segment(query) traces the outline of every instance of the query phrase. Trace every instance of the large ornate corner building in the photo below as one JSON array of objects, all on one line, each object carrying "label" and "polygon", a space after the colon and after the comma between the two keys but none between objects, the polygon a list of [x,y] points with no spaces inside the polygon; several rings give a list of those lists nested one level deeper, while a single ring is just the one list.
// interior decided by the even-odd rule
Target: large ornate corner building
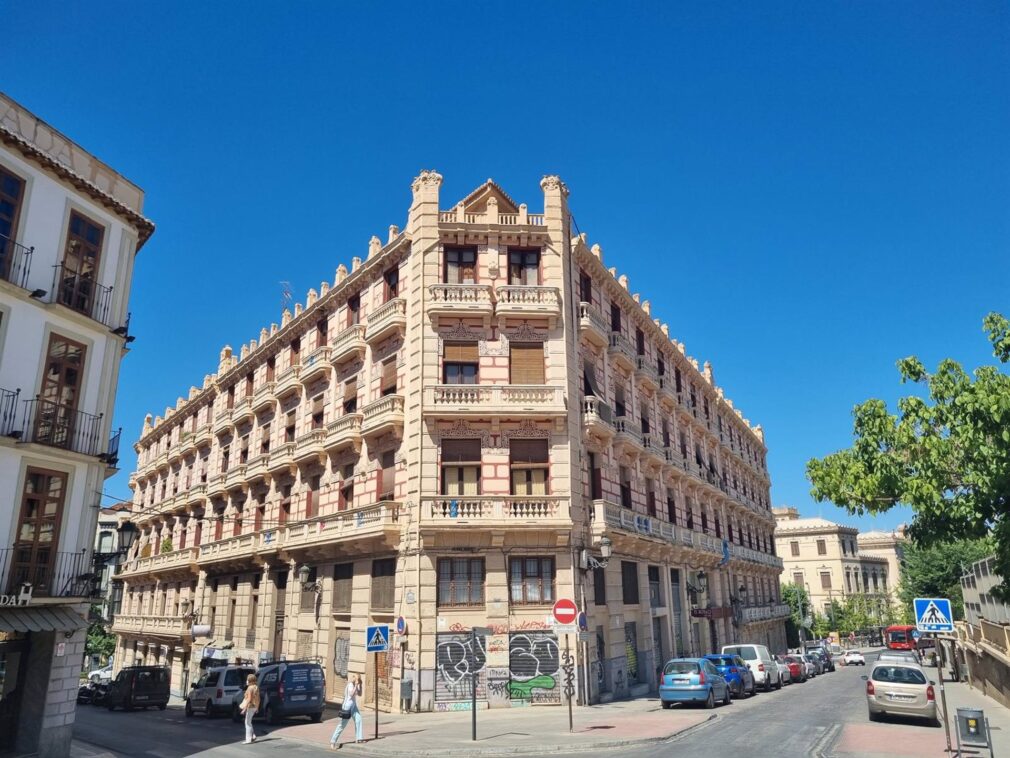
[{"label": "large ornate corner building", "polygon": [[[439,210],[440,175],[425,171],[415,179],[406,230],[391,226],[386,244],[373,237],[366,258],[338,268],[335,279],[238,351],[222,350],[218,371],[143,429],[134,477],[134,519],[142,531],[126,569],[116,661],[165,661],[180,692],[205,660],[317,657],[325,667],[328,698],[339,699],[349,672],[364,673],[369,703],[376,687],[382,708],[464,709],[475,676],[478,699],[490,707],[561,701],[559,640],[549,616],[555,599],[572,598],[588,614],[589,642],[574,640],[582,701],[637,694],[654,685],[657,665],[671,655],[707,652],[734,641],[757,641],[784,650],[784,618],[762,433],[751,427],[677,342],[581,235],[572,235],[565,185],[555,176],[542,179],[543,213],[531,213],[490,180],[448,210]],[[378,678],[365,648],[366,625],[396,622],[406,622],[389,653],[378,655]],[[470,640],[472,626],[490,627],[490,636]]]},{"label": "large ornate corner building", "polygon": [[154,230],[143,214],[144,192],[13,100],[0,93],[0,539],[0,754],[68,756],[90,603],[98,591],[100,568],[93,563],[93,546],[103,483],[116,470],[119,436],[111,427],[119,368],[128,343],[128,306],[135,255]]}]

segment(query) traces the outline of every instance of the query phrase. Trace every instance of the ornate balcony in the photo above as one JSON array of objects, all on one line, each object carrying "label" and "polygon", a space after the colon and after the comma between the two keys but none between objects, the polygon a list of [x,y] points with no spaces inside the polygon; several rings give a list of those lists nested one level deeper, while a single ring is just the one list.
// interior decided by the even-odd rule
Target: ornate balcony
[{"label": "ornate balcony", "polygon": [[226,475],[223,473],[216,473],[209,476],[207,487],[207,495],[211,498],[223,495],[226,491],[225,481]]},{"label": "ornate balcony", "polygon": [[326,426],[326,436],[324,442],[324,449],[329,453],[336,452],[345,447],[350,447],[360,451],[362,437],[361,430],[363,417],[361,413],[351,413],[329,422]]},{"label": "ornate balcony", "polygon": [[392,432],[401,435],[404,421],[404,398],[400,395],[388,395],[369,404],[362,409],[362,420],[361,431],[363,437],[376,437],[382,434]]},{"label": "ornate balcony", "polygon": [[629,534],[649,537],[673,544],[678,543],[678,532],[682,531],[675,525],[647,515],[636,513],[629,509],[613,503],[602,500],[595,500],[593,504],[594,513],[593,518],[595,532],[601,532],[604,528],[615,529]]},{"label": "ornate balcony", "polygon": [[349,326],[335,337],[332,343],[332,349],[330,353],[330,361],[335,366],[353,358],[363,359],[366,344],[365,339],[366,326],[362,324],[354,324]]},{"label": "ornate balcony", "polygon": [[269,381],[261,384],[257,387],[252,397],[252,409],[254,413],[257,413],[273,404],[275,400],[275,393],[276,381]]},{"label": "ornate balcony", "polygon": [[308,386],[328,373],[330,369],[330,358],[333,348],[329,345],[323,345],[312,351],[305,359],[302,365],[299,379],[302,385]]},{"label": "ornate balcony", "polygon": [[320,547],[324,549],[336,542],[374,538],[380,538],[388,545],[394,545],[399,541],[400,527],[398,520],[401,504],[394,502],[381,502],[357,508],[340,511],[313,519],[283,526],[276,530],[276,543],[287,551]]},{"label": "ornate balcony", "polygon": [[619,332],[611,332],[609,336],[608,349],[608,353],[610,357],[615,363],[623,365],[626,370],[631,371],[635,370],[638,357],[634,345],[626,336]]},{"label": "ornate balcony", "polygon": [[182,500],[187,504],[199,503],[207,498],[208,486],[206,482],[199,482],[190,486],[185,492],[178,496]]},{"label": "ornate balcony", "polygon": [[238,425],[251,420],[253,415],[252,402],[252,395],[236,399],[231,418],[233,424]]},{"label": "ornate balcony", "polygon": [[655,432],[651,432],[642,434],[642,442],[646,459],[657,467],[662,467],[668,464],[667,457],[661,436]]},{"label": "ornate balcony", "polygon": [[180,442],[176,449],[176,450],[181,457],[196,451],[196,446],[193,432],[188,430],[180,432]]},{"label": "ornate balcony", "polygon": [[264,476],[268,473],[269,453],[265,452],[261,452],[250,457],[246,465],[246,481],[252,481],[258,479]]},{"label": "ornate balcony", "polygon": [[197,428],[193,434],[193,438],[197,448],[210,444],[212,437],[211,425],[209,423],[205,423]]},{"label": "ornate balcony", "polygon": [[537,529],[553,526],[570,530],[569,498],[559,496],[531,496],[485,495],[466,497],[421,497],[421,528],[443,528],[458,529],[478,527],[521,527],[526,526]]},{"label": "ornate balcony", "polygon": [[504,385],[452,384],[425,387],[423,402],[424,413],[442,417],[486,417],[490,415],[522,414],[527,415],[566,416],[567,412],[564,399],[564,388],[544,385]]},{"label": "ornate balcony", "polygon": [[497,288],[497,296],[496,313],[499,320],[510,317],[528,318],[533,317],[547,317],[551,328],[555,326],[560,315],[560,294],[558,288],[547,286],[519,285],[504,285]]},{"label": "ornate balcony", "polygon": [[644,448],[641,429],[635,421],[629,417],[623,416],[617,416],[614,420],[615,435],[614,444],[624,449],[625,451],[634,455],[644,452]]},{"label": "ornate balcony", "polygon": [[610,327],[603,314],[589,303],[579,302],[579,334],[598,347],[604,347],[609,345],[610,333]]},{"label": "ornate balcony", "polygon": [[614,437],[613,415],[610,406],[599,398],[592,396],[582,398],[582,421],[584,433],[604,444],[608,443]]},{"label": "ornate balcony", "polygon": [[446,211],[439,211],[439,222],[443,224],[461,225],[466,224],[485,224],[505,226],[531,226],[542,227],[546,224],[544,214],[534,214],[528,213],[525,204],[520,205],[518,213],[502,213],[492,210],[482,213],[467,212],[461,203],[454,209]]},{"label": "ornate balcony", "polygon": [[659,388],[659,379],[657,371],[655,367],[646,356],[636,355],[635,378],[643,388],[654,391]]},{"label": "ornate balcony", "polygon": [[225,477],[225,486],[227,490],[238,486],[246,481],[246,464],[237,464],[228,470]]},{"label": "ornate balcony", "polygon": [[312,460],[322,461],[325,455],[324,444],[327,434],[325,427],[321,427],[304,433],[298,437],[295,444],[294,459],[295,463],[300,463]]},{"label": "ornate balcony", "polygon": [[118,576],[124,578],[155,572],[160,574],[177,573],[195,573],[195,565],[198,552],[198,547],[190,547],[135,559],[123,565]]},{"label": "ornate balcony", "polygon": [[289,393],[298,389],[300,385],[299,377],[302,367],[299,363],[288,367],[279,373],[276,383],[275,393],[278,398],[286,396]]},{"label": "ornate balcony", "polygon": [[659,376],[659,398],[666,406],[668,410],[674,409],[679,401],[675,386],[675,377],[670,375]]},{"label": "ornate balcony", "polygon": [[218,435],[228,431],[232,425],[231,414],[232,408],[221,407],[215,411],[213,425],[212,429],[214,434]]},{"label": "ornate balcony", "polygon": [[406,300],[398,297],[390,300],[380,306],[373,312],[368,315],[365,337],[366,343],[375,344],[397,332],[403,333],[406,326]]},{"label": "ornate balcony", "polygon": [[270,451],[268,462],[268,470],[272,473],[277,471],[291,468],[294,464],[294,458],[295,442],[289,442],[278,445]]},{"label": "ornate balcony", "polygon": [[156,471],[167,469],[169,460],[169,451],[166,450],[155,457],[151,465],[153,470]]},{"label": "ornate balcony", "polygon": [[464,317],[481,317],[486,327],[490,325],[494,308],[490,285],[468,284],[435,284],[429,286],[428,315],[437,324],[439,317],[459,318]]}]

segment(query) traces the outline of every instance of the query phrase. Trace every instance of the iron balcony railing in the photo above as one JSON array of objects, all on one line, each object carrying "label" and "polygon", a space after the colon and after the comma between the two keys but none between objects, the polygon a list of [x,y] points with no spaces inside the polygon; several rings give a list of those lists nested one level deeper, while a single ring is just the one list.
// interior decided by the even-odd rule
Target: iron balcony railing
[{"label": "iron balcony railing", "polygon": [[11,436],[15,434],[16,428],[17,400],[18,401],[20,390],[14,391],[0,388],[0,436]]},{"label": "iron balcony railing", "polygon": [[0,278],[27,290],[32,256],[34,251],[34,247],[27,247],[18,243],[4,235],[0,234]]},{"label": "iron balcony railing", "polygon": [[110,435],[109,443],[104,458],[101,454],[99,457],[104,459],[105,463],[110,467],[115,467],[118,462],[122,428],[119,428]]},{"label": "iron balcony railing", "polygon": [[74,271],[63,264],[57,264],[54,268],[53,301],[85,315],[107,326],[113,326],[109,321],[113,288],[101,285],[88,275]]},{"label": "iron balcony railing", "polygon": [[40,547],[39,542],[0,549],[0,591],[17,597],[30,591],[31,597],[95,597],[100,591],[100,574],[95,572],[91,557],[86,550],[78,552],[59,552]]},{"label": "iron balcony railing", "polygon": [[101,436],[102,414],[94,415],[41,398],[24,401],[22,432],[22,441],[31,442],[74,451],[88,455],[97,456],[108,452],[101,449]]}]

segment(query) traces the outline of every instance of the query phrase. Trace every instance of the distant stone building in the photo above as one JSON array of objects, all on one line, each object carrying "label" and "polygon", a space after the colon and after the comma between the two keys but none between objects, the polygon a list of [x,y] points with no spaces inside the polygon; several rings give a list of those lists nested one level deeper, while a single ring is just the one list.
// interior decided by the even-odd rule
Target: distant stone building
[{"label": "distant stone building", "polygon": [[856,528],[844,526],[822,518],[801,518],[795,507],[772,508],[776,520],[775,535],[777,553],[783,561],[782,583],[796,583],[806,588],[813,608],[817,613],[828,614],[831,601],[843,601],[846,596],[855,594],[868,595],[879,601],[883,618],[883,609],[894,601],[900,574],[904,536],[901,530],[892,534],[878,532],[860,533]]},{"label": "distant stone building", "polygon": [[[749,424],[716,385],[709,364],[699,367],[615,270],[604,267],[601,250],[573,231],[565,186],[556,176],[542,179],[543,212],[531,212],[490,179],[447,209],[439,209],[441,175],[426,171],[414,180],[406,228],[391,227],[385,243],[373,237],[366,252],[245,345],[222,350],[215,375],[204,377],[159,418],[144,421],[135,474],[133,516],[142,533],[122,574],[125,596],[115,622],[120,660],[170,664],[178,693],[208,660],[317,657],[325,666],[328,699],[340,699],[348,673],[366,673],[366,700],[396,710],[404,691],[422,711],[466,708],[475,676],[479,701],[492,707],[561,702],[560,639],[550,617],[554,600],[568,597],[587,613],[590,644],[574,644],[581,701],[644,693],[655,684],[656,667],[671,655],[707,653],[733,641],[754,641],[784,650],[787,606],[781,605],[763,432]],[[393,624],[401,616],[406,626],[389,653],[379,654],[377,679],[365,649],[366,624]],[[472,626],[490,627],[491,636],[470,640]]]}]

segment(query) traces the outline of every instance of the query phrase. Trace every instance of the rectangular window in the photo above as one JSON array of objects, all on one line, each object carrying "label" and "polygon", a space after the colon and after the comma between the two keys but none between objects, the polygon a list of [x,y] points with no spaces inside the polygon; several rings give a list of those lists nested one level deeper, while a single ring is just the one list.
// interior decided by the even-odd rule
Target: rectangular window
[{"label": "rectangular window", "polygon": [[448,384],[477,384],[479,376],[479,359],[478,344],[474,342],[450,342],[443,345],[443,383]]},{"label": "rectangular window", "polygon": [[588,304],[592,304],[592,279],[586,272],[582,271],[580,273],[580,301]]},{"label": "rectangular window", "polygon": [[353,464],[346,464],[343,470],[338,507],[341,510],[353,507],[354,499],[354,468]]},{"label": "rectangular window", "polygon": [[385,298],[386,302],[399,296],[399,268],[394,268],[385,272],[384,276]]},{"label": "rectangular window", "polygon": [[23,274],[19,269],[23,262],[15,262],[15,244],[25,184],[21,178],[0,167],[0,278],[19,284],[24,283]]},{"label": "rectangular window", "polygon": [[616,303],[612,302],[610,308],[611,318],[610,316],[611,324],[611,332],[620,332],[622,327],[621,322],[621,311],[620,306]]},{"label": "rectangular window", "polygon": [[630,561],[621,561],[622,577],[622,593],[623,603],[627,605],[636,605],[640,603],[639,590],[638,563]]},{"label": "rectangular window", "polygon": [[335,564],[333,571],[333,594],[332,609],[334,613],[350,613],[352,606],[352,595],[354,568],[354,563]]},{"label": "rectangular window", "polygon": [[312,399],[310,424],[312,431],[323,428],[325,419],[324,406],[324,394],[319,394]]},{"label": "rectangular window", "polygon": [[509,347],[510,353],[510,383],[517,385],[545,385],[544,343],[510,343]]},{"label": "rectangular window", "polygon": [[481,444],[479,439],[447,439],[441,441],[441,452],[442,494],[450,496],[475,496],[480,494]]},{"label": "rectangular window", "polygon": [[285,427],[285,435],[284,440],[286,443],[290,442],[294,442],[295,438],[296,424],[296,415],[294,410],[287,412]]},{"label": "rectangular window", "polygon": [[548,494],[549,462],[548,440],[544,439],[516,439],[510,441],[511,495],[543,496]]},{"label": "rectangular window", "polygon": [[654,481],[650,479],[645,479],[646,491],[646,498],[647,512],[649,516],[654,517],[657,515],[656,499],[655,485]]},{"label": "rectangular window", "polygon": [[[315,610],[316,593],[311,589],[301,589],[300,594],[300,600],[299,609],[303,612],[309,612]],[[309,578],[309,583],[315,583],[317,579],[317,572],[316,567],[310,567]]]},{"label": "rectangular window", "polygon": [[380,392],[381,396],[387,396],[396,394],[397,390],[397,363],[394,357],[382,363],[381,383]]},{"label": "rectangular window", "polygon": [[275,381],[276,367],[276,358],[272,356],[266,360],[266,379],[267,383]]},{"label": "rectangular window", "polygon": [[674,495],[667,495],[667,519],[672,525],[677,523],[676,507]]},{"label": "rectangular window", "polygon": [[476,284],[476,272],[477,250],[472,247],[445,247],[443,281],[448,284]]},{"label": "rectangular window", "polygon": [[345,415],[357,412],[357,401],[358,389],[357,376],[354,376],[344,384],[343,401],[343,411]]},{"label": "rectangular window", "polygon": [[380,458],[379,485],[379,490],[378,501],[390,501],[394,500],[395,492],[395,451],[390,450],[381,454]]},{"label": "rectangular window", "polygon": [[51,334],[49,341],[41,390],[34,409],[33,440],[40,443],[65,448],[75,447],[75,443],[84,443],[89,430],[79,428],[77,412],[84,372],[85,346],[56,334]]},{"label": "rectangular window", "polygon": [[631,509],[633,505],[632,496],[631,474],[628,468],[624,466],[619,466],[619,479],[621,499],[622,506],[626,508]]},{"label": "rectangular window", "polygon": [[636,347],[637,355],[641,356],[645,356],[645,337],[643,332],[640,328],[636,328]]},{"label": "rectangular window", "polygon": [[509,249],[509,285],[539,285],[540,250]]},{"label": "rectangular window", "polygon": [[71,211],[67,239],[67,246],[63,260],[58,267],[57,297],[59,302],[75,310],[96,317],[106,314],[96,314],[96,308],[99,292],[97,288],[98,272],[104,235],[104,228],[76,211]]},{"label": "rectangular window", "polygon": [[626,412],[625,395],[623,387],[619,386],[616,386],[614,392],[614,412],[616,417],[622,417],[626,416]]},{"label": "rectangular window", "polygon": [[270,424],[268,423],[262,426],[260,432],[260,452],[265,454],[269,452],[270,448]]},{"label": "rectangular window", "polygon": [[323,318],[318,321],[316,325],[316,334],[317,338],[316,343],[316,347],[322,347],[327,344],[328,324],[327,319]]},{"label": "rectangular window", "polygon": [[555,599],[554,586],[555,572],[554,559],[550,557],[512,557],[509,562],[510,600],[513,605],[529,604],[540,605],[551,605]]},{"label": "rectangular window", "polygon": [[482,606],[484,602],[485,572],[485,559],[460,557],[461,558],[440,558],[437,562],[438,583],[437,590],[437,606],[442,607],[459,607]]},{"label": "rectangular window", "polygon": [[826,541],[822,539],[818,539],[816,542],[817,546],[817,555],[826,555],[827,552],[826,547]]},{"label": "rectangular window", "polygon": [[63,588],[54,587],[54,570],[60,538],[60,531],[66,494],[67,478],[65,474],[36,468],[27,468],[17,529],[14,535],[11,565],[8,587],[0,589],[5,592],[16,592],[24,582],[32,584],[34,593],[40,597]]},{"label": "rectangular window", "polygon": [[394,606],[396,563],[395,558],[373,560],[372,565],[371,606],[372,610],[391,610]]},{"label": "rectangular window", "polygon": [[349,297],[347,303],[347,325],[352,326],[360,323],[360,296],[356,294]]},{"label": "rectangular window", "polygon": [[603,499],[602,474],[602,470],[598,465],[597,457],[595,453],[590,452],[588,455],[588,462],[590,473],[590,496],[592,500],[598,500]]},{"label": "rectangular window", "polygon": [[594,605],[606,605],[606,582],[605,569],[596,567],[593,571]]},{"label": "rectangular window", "polygon": [[798,541],[791,541],[790,544],[791,556],[796,557],[800,556],[800,547]]},{"label": "rectangular window", "polygon": [[300,339],[295,338],[290,345],[290,358],[289,365],[291,366],[300,365],[301,345]]},{"label": "rectangular window", "polygon": [[831,576],[830,572],[820,572],[821,584],[821,589],[831,589],[832,587]]}]

